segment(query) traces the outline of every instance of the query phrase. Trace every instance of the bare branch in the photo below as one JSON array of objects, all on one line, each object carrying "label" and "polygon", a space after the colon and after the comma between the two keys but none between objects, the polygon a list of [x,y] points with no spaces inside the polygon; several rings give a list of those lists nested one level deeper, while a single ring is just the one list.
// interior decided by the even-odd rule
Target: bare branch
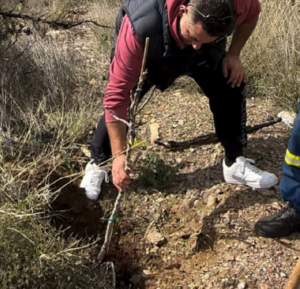
[{"label": "bare branch", "polygon": [[151,92],[147,99],[144,101],[142,105],[136,113],[137,114],[139,114],[142,110],[147,104],[150,100],[154,94],[155,90],[155,87],[154,87]]},{"label": "bare branch", "polygon": [[108,110],[111,116],[118,121],[122,122],[123,123],[129,128],[131,127],[131,124],[128,122],[122,119],[121,119],[112,113],[111,109],[107,107],[104,108],[107,110]]},{"label": "bare branch", "polygon": [[[203,145],[220,142],[219,141],[215,133],[209,133],[211,134],[202,135],[192,139],[185,141],[180,142],[170,141],[166,142],[156,141],[154,142],[158,145],[163,146],[166,148],[186,148],[191,146],[192,145]],[[247,133],[253,133],[259,130],[259,129],[273,125],[279,122],[281,122],[281,118],[280,118],[275,119],[275,120],[256,125],[252,126],[247,126],[246,129]]]},{"label": "bare branch", "polygon": [[0,11],[0,15],[4,17],[21,19],[31,21],[34,23],[40,23],[47,24],[53,27],[60,27],[65,29],[69,29],[80,25],[84,23],[91,23],[99,27],[103,28],[114,29],[114,27],[105,25],[102,25],[97,22],[93,20],[86,19],[78,22],[64,21],[57,21],[59,20],[54,21],[48,20],[41,17],[34,17],[29,15],[23,14],[19,14],[13,13],[9,11]]}]

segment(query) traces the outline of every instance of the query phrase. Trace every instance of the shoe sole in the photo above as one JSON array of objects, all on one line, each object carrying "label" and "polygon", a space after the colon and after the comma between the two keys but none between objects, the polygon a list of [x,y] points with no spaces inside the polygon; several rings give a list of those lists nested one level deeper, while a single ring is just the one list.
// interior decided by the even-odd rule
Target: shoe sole
[{"label": "shoe sole", "polygon": [[260,184],[254,183],[250,184],[247,182],[243,180],[237,180],[233,179],[227,180],[229,179],[224,178],[227,183],[229,183],[239,185],[245,185],[253,188],[260,189],[266,189],[274,187],[278,182],[278,180],[275,181],[268,186],[261,186]]},{"label": "shoe sole", "polygon": [[293,233],[298,232],[300,232],[300,226],[297,226],[297,227],[289,232],[288,232],[285,234],[279,234],[273,233],[275,234],[270,233],[266,233],[265,231],[260,230],[260,229],[255,227],[255,230],[258,235],[266,238],[272,238],[272,239],[276,238],[280,238],[288,236]]},{"label": "shoe sole", "polygon": [[255,228],[256,233],[260,236],[266,238],[271,238],[271,239],[284,237],[288,235],[283,235],[266,233],[263,231],[259,229],[257,229]]}]

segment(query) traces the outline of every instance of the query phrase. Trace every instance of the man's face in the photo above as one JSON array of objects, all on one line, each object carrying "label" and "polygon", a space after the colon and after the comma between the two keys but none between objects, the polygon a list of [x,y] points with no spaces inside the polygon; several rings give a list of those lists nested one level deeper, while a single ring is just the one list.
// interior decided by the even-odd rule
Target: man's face
[{"label": "man's face", "polygon": [[214,41],[218,38],[217,37],[213,37],[209,35],[202,29],[202,24],[198,23],[194,25],[191,24],[191,12],[190,7],[182,5],[180,8],[179,12],[180,22],[180,29],[179,33],[182,40],[186,45],[192,45],[195,50],[197,50],[201,48],[202,44],[209,43]]}]

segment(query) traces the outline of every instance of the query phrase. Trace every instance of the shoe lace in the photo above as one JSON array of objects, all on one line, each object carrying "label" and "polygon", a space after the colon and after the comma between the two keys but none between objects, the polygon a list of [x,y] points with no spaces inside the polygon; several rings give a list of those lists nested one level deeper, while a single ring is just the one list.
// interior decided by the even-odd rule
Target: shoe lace
[{"label": "shoe lace", "polygon": [[101,185],[104,179],[107,184],[109,181],[109,177],[107,171],[103,170],[94,170],[92,173],[91,177],[90,184],[95,187],[100,188]]},{"label": "shoe lace", "polygon": [[257,174],[261,173],[261,170],[252,164],[255,164],[255,161],[251,159],[246,158],[245,162],[240,162],[241,170],[244,174],[246,171],[251,174]]}]

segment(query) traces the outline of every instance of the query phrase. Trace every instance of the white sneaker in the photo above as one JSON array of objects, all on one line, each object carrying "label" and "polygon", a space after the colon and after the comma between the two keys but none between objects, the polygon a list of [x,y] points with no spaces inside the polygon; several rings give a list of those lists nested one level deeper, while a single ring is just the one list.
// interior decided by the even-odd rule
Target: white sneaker
[{"label": "white sneaker", "polygon": [[85,169],[85,174],[80,185],[80,188],[85,188],[86,194],[87,197],[92,200],[96,200],[100,194],[101,190],[101,186],[104,180],[107,184],[109,182],[109,178],[108,174],[110,170],[108,167],[100,167],[93,163],[93,161],[90,161],[87,165]]},{"label": "white sneaker", "polygon": [[242,156],[237,158],[235,163],[228,167],[225,162],[225,159],[223,159],[223,172],[225,180],[228,183],[237,184],[241,184],[249,186],[253,188],[269,188],[275,186],[278,182],[276,175],[268,172],[262,171],[258,168],[253,165],[255,163],[254,160],[248,159]]}]

